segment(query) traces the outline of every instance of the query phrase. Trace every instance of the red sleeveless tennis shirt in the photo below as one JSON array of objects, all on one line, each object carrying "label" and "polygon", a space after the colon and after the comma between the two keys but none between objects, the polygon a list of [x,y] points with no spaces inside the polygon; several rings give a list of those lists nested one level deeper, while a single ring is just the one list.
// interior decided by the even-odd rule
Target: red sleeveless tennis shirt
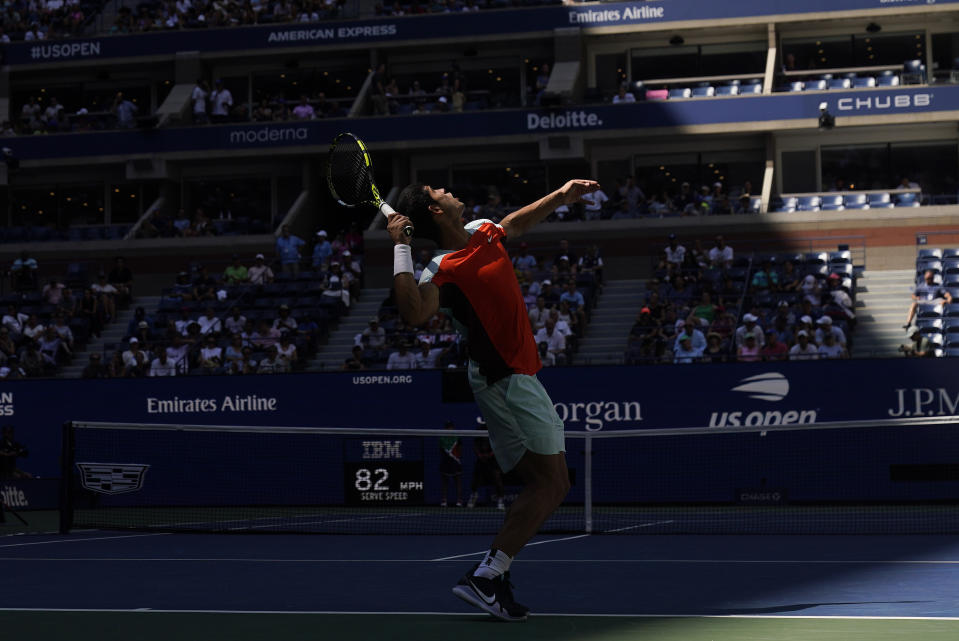
[{"label": "red sleeveless tennis shirt", "polygon": [[466,247],[455,251],[438,251],[419,279],[421,283],[432,282],[440,288],[440,307],[452,316],[459,331],[466,336],[469,357],[477,363],[480,372],[491,383],[513,373],[533,375],[542,367],[529,320],[526,307],[512,263],[503,244],[506,234],[501,226],[485,219],[468,223],[465,228],[471,235]]}]

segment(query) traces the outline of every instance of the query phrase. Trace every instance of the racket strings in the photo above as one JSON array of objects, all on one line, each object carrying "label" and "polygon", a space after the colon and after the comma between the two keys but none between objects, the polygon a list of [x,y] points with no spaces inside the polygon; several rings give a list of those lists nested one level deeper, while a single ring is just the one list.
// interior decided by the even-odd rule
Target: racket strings
[{"label": "racket strings", "polygon": [[344,202],[350,205],[371,202],[374,198],[372,187],[371,167],[367,165],[365,153],[355,139],[342,139],[331,153],[330,160],[330,177],[331,185],[338,198]]}]

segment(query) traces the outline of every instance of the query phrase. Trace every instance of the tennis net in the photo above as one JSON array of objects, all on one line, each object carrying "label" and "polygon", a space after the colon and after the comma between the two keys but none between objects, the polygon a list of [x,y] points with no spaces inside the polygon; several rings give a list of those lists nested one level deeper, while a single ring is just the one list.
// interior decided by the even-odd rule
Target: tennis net
[{"label": "tennis net", "polygon": [[[497,532],[508,507],[521,487],[513,474],[502,475],[482,457],[485,431],[164,425],[75,422],[64,426],[61,531],[83,528],[183,531],[375,534],[475,534]],[[959,533],[959,416],[778,426],[567,432],[567,455],[572,489],[564,503],[544,525],[543,532],[738,534],[930,534]],[[454,469],[441,463],[444,448],[459,456],[462,466],[460,494]],[[447,507],[440,506],[445,472]]]}]

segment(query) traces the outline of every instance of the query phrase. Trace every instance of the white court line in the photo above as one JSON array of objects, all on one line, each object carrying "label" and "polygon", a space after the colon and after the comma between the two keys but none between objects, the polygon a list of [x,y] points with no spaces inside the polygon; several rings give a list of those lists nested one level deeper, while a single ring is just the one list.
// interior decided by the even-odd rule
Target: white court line
[{"label": "white court line", "polygon": [[[549,543],[579,539],[590,536],[590,534],[582,534],[574,536],[555,539],[544,540],[526,544],[527,547]],[[432,561],[443,561],[457,559],[482,554],[486,554],[487,550],[483,550],[481,551],[468,553],[440,558],[432,559]]]},{"label": "white court line", "polygon": [[68,538],[46,541],[0,545],[0,548],[18,547],[27,546],[51,544],[76,542],[97,541],[102,540],[119,539],[143,537],[160,536],[170,534],[165,532],[155,533],[101,537],[79,538]]},{"label": "white court line", "polygon": [[[125,609],[119,608],[6,608],[0,607],[0,612],[75,612],[108,613],[215,614],[248,615],[351,615],[474,617],[483,615],[476,612],[448,612],[426,611],[415,612],[397,611],[302,611],[268,610],[246,611],[234,610],[162,609],[140,608]],[[578,613],[531,613],[530,618],[551,617],[588,618],[642,618],[659,619],[663,618],[690,619],[802,619],[825,620],[893,620],[916,621],[959,621],[959,617],[839,615],[800,615],[674,614]]]},{"label": "white court line", "polygon": [[[512,562],[520,564],[539,563],[559,564],[563,563],[670,564],[755,564],[783,565],[798,564],[853,565],[959,565],[959,560],[813,560],[791,559],[529,559],[517,558]],[[260,558],[170,557],[0,557],[2,561],[50,562],[184,562],[271,563],[435,563],[460,558],[459,556],[434,559],[334,559],[300,558],[294,559]],[[470,554],[486,554],[485,551]],[[553,541],[544,541],[538,543],[548,543]]]},{"label": "white court line", "polygon": [[621,528],[606,530],[602,533],[612,533],[621,532],[634,529],[649,527],[666,524],[673,523],[675,520],[665,520],[661,521],[658,521],[640,524]]}]

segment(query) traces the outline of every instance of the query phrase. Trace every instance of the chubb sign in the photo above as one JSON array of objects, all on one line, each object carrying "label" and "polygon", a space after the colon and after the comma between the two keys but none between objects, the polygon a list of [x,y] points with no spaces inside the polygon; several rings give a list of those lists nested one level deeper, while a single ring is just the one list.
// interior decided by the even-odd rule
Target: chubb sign
[{"label": "chubb sign", "polygon": [[[766,426],[815,423],[818,417],[818,411],[814,409],[758,410],[743,410],[738,409],[730,411],[715,411],[711,413],[708,426],[713,427]],[[731,392],[744,395],[748,398],[770,402],[781,402],[788,395],[790,388],[788,379],[779,372],[771,372],[743,378],[736,387],[731,388]]]},{"label": "chubb sign", "polygon": [[873,95],[858,97],[841,98],[837,102],[837,108],[839,112],[888,110],[930,107],[934,96],[930,93],[915,93],[917,94],[883,95]]}]

